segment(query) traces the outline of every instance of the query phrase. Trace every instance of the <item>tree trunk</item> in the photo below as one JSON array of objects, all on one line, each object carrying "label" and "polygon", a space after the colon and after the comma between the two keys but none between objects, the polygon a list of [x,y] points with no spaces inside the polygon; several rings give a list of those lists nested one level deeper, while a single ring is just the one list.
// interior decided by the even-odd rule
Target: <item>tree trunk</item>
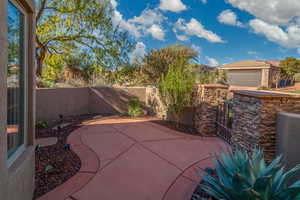
[{"label": "tree trunk", "polygon": [[44,59],[45,61],[46,52],[43,48],[38,50],[40,51],[37,55],[37,62],[36,75],[37,77],[41,77],[42,75],[43,65]]}]

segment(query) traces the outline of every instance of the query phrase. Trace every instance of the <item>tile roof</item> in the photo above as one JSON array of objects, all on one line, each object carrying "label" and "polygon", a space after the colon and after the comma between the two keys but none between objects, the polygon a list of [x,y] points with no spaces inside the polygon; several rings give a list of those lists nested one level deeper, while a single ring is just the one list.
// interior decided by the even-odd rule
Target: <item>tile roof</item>
[{"label": "tile roof", "polygon": [[270,65],[273,66],[278,67],[280,62],[276,60],[245,60],[246,61],[242,61],[233,63],[226,64],[220,67],[223,68],[239,68],[256,67],[265,67]]}]

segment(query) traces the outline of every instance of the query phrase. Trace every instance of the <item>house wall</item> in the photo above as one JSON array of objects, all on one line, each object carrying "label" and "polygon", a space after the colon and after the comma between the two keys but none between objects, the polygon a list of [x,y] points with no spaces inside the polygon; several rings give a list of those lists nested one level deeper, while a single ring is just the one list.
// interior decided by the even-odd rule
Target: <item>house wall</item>
[{"label": "house wall", "polygon": [[270,68],[265,68],[267,69],[262,69],[261,80],[261,86],[263,87],[267,87],[268,89],[271,85],[270,74]]},{"label": "house wall", "polygon": [[[283,162],[284,162],[286,166],[286,170],[290,170],[291,169],[295,166],[300,163],[299,148],[300,140],[300,136],[299,132],[300,128],[300,114],[293,114],[284,112],[280,112],[277,116],[277,125],[276,146],[276,154],[278,155],[282,155],[283,157]],[[300,172],[298,172],[296,177],[295,177],[293,181],[296,181],[300,179]]]},{"label": "house wall", "polygon": [[6,86],[7,60],[7,51],[8,47],[7,38],[7,0],[0,0],[0,45],[1,49],[0,54],[0,96],[1,94],[0,103],[0,196],[1,200],[32,200],[34,188],[34,168],[35,164],[34,149],[34,123],[35,117],[34,104],[35,94],[34,90],[35,86],[34,78],[35,60],[35,26],[34,15],[35,9],[33,0],[16,0],[20,5],[25,8],[29,15],[29,21],[28,56],[28,92],[29,97],[28,100],[28,128],[26,131],[27,137],[27,141],[25,141],[25,151],[21,153],[12,165],[8,166],[7,159],[7,136],[6,132],[7,114],[7,90]]}]

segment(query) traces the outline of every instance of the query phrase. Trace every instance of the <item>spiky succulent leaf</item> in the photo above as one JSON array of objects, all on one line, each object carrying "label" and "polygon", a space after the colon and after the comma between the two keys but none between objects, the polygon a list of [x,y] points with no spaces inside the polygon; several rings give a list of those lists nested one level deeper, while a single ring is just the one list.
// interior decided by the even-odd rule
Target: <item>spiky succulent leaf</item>
[{"label": "spiky succulent leaf", "polygon": [[200,175],[205,182],[206,183],[201,185],[203,190],[212,196],[218,199],[233,200],[300,200],[300,180],[289,186],[287,185],[291,179],[300,169],[300,165],[299,165],[285,173],[284,172],[281,156],[277,157],[271,164],[267,165],[264,159],[262,150],[258,150],[249,157],[247,152],[239,151],[226,155],[222,152],[221,156],[213,161],[217,174],[217,178],[210,175]]}]

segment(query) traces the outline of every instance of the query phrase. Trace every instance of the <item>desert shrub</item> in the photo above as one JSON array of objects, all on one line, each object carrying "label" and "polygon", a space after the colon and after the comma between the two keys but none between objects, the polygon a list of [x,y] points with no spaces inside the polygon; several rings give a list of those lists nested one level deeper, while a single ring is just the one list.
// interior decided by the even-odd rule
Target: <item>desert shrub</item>
[{"label": "desert shrub", "polygon": [[48,80],[46,80],[42,78],[37,78],[37,87],[42,88],[55,88],[56,86],[55,82]]},{"label": "desert shrub", "polygon": [[47,128],[48,127],[48,123],[45,121],[38,121],[36,124],[36,128]]},{"label": "desert shrub", "polygon": [[128,115],[132,117],[137,117],[142,116],[143,112],[142,111],[142,106],[139,100],[140,99],[134,98],[132,99],[130,99],[128,103]]},{"label": "desert shrub", "polygon": [[161,77],[158,85],[161,97],[164,103],[167,107],[169,112],[175,119],[178,125],[179,123],[181,114],[183,113],[184,109],[192,103],[192,94],[195,87],[195,74],[191,72],[190,66],[186,59],[177,59],[174,63],[169,65],[169,69],[167,73]]},{"label": "desert shrub", "polygon": [[165,75],[168,71],[168,67],[175,63],[177,59],[181,59],[189,61],[197,57],[197,52],[195,52],[192,48],[178,44],[174,44],[163,48],[158,50],[152,50],[148,55],[147,54],[143,60],[142,70],[141,68],[142,73],[140,78],[142,77],[145,84],[148,85],[157,85],[162,75]]},{"label": "desert shrub", "polygon": [[[213,176],[208,173],[204,175],[200,174],[200,175],[204,182],[200,184],[201,188],[216,199],[231,200],[238,200],[242,199],[249,200],[295,200],[300,199],[300,181],[290,184],[291,179],[300,169],[300,164],[285,173],[281,157],[277,157],[271,164],[267,165],[264,159],[262,151],[258,151],[249,156],[247,152],[241,151],[237,151],[228,155],[222,154],[220,159],[214,160],[214,166],[216,170],[217,176]],[[195,200],[202,198],[200,197],[194,197]]]},{"label": "desert shrub", "polygon": [[217,68],[208,66],[206,65],[201,65],[195,64],[193,68],[194,68],[193,71],[196,75],[196,82],[200,84],[217,84],[228,85],[228,80],[226,71],[222,70],[218,70]]}]

